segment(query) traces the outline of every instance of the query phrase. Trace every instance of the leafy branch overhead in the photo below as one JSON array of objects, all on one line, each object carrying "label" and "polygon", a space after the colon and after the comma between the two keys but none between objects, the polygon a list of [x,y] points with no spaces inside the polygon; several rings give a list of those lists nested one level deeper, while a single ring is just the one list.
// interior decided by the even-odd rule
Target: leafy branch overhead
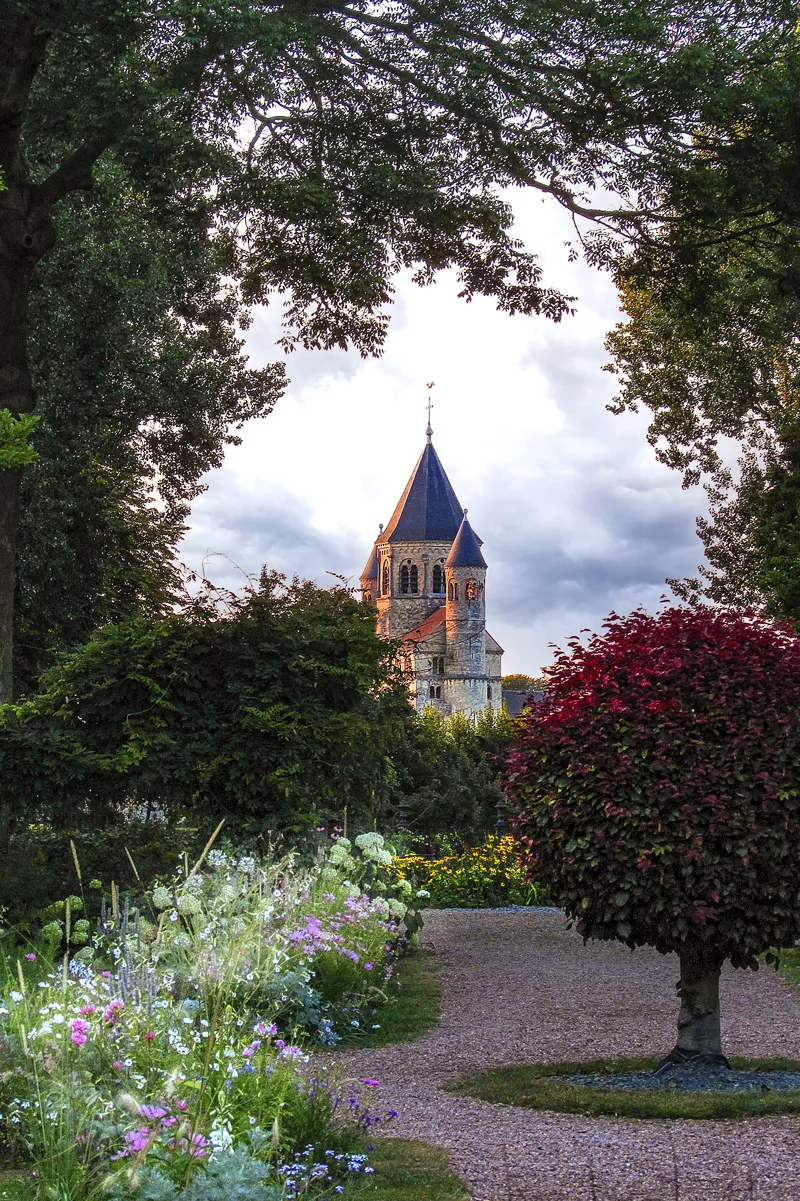
[{"label": "leafy branch overhead", "polygon": [[1,409],[0,414],[0,470],[24,467],[34,462],[37,456],[37,452],[30,443],[30,436],[39,420],[38,416],[23,414],[18,418],[13,417],[8,409]]}]

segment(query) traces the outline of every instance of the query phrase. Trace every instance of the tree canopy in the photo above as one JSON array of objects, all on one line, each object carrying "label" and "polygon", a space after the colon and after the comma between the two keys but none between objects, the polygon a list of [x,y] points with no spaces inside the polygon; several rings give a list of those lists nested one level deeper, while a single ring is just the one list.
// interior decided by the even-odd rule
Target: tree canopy
[{"label": "tree canopy", "polygon": [[[645,5],[550,2],[536,6],[508,1],[385,4],[362,0],[306,5],[244,0],[219,6],[212,1],[3,0],[0,4],[0,167],[7,189],[0,194],[0,405],[15,422],[36,403],[28,362],[30,288],[36,266],[57,240],[55,213],[66,197],[91,187],[101,162],[126,174],[138,206],[195,223],[222,263],[239,303],[247,305],[283,295],[285,347],[352,345],[364,354],[379,352],[387,324],[386,307],[397,271],[408,268],[422,285],[447,266],[455,269],[463,296],[489,295],[506,311],[563,316],[572,301],[546,285],[533,252],[514,239],[506,187],[538,188],[573,209],[631,226],[631,203],[660,205],[656,184],[689,150],[717,95],[735,86],[750,55],[771,55],[793,27],[792,14],[769,4],[651,0]],[[21,466],[0,470],[0,688],[9,693],[13,577]],[[620,198],[607,208],[592,208],[593,189]]]},{"label": "tree canopy", "polygon": [[[716,973],[727,958],[737,967],[758,967],[758,957],[770,948],[791,946],[800,934],[800,642],[793,630],[761,619],[705,609],[672,608],[653,616],[641,612],[608,618],[604,632],[557,655],[543,703],[523,712],[507,770],[507,784],[518,811],[518,826],[532,872],[587,938],[616,939],[631,947],[647,945],[682,956],[682,989],[701,976]],[[684,1032],[691,1043],[691,1014]]]}]

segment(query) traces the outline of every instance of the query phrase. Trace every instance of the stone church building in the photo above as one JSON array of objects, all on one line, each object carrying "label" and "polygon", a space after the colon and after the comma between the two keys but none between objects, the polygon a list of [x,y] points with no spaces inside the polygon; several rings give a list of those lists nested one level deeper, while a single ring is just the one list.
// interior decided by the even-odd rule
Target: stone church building
[{"label": "stone church building", "polygon": [[419,712],[430,703],[447,716],[459,711],[472,715],[502,706],[501,648],[485,627],[485,585],[487,565],[481,550],[482,542],[475,534],[434,449],[430,424],[427,430],[427,443],[387,526],[381,528],[361,577],[362,600],[377,607],[377,631],[386,638],[403,639],[402,662],[409,674],[412,700]]}]

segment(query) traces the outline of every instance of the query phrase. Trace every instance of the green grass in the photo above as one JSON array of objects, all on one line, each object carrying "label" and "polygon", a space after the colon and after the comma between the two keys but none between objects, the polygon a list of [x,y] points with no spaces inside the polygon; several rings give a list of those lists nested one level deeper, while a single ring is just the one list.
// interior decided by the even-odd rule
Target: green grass
[{"label": "green grass", "polygon": [[446,1151],[425,1142],[399,1139],[379,1139],[369,1157],[375,1173],[346,1186],[342,1198],[376,1201],[469,1201],[469,1193],[465,1184],[451,1173]]},{"label": "green grass", "polygon": [[30,1177],[27,1184],[25,1174],[19,1171],[5,1171],[0,1168],[0,1200],[5,1201],[30,1201]]},{"label": "green grass", "polygon": [[[800,1114],[800,1091],[747,1094],[734,1093],[646,1092],[623,1091],[569,1083],[560,1077],[584,1072],[592,1075],[626,1073],[653,1070],[659,1061],[655,1059],[607,1059],[595,1061],[529,1065],[511,1069],[490,1069],[458,1080],[449,1087],[453,1091],[497,1104],[594,1116],[643,1119],[703,1119],[742,1118],[762,1114]],[[800,1071],[800,1062],[786,1059],[734,1059],[731,1067],[762,1071]]]},{"label": "green grass", "polygon": [[779,970],[788,983],[794,987],[800,988],[800,948],[790,948],[779,951],[780,966]]},{"label": "green grass", "polygon": [[434,968],[435,956],[430,952],[422,951],[398,960],[393,976],[386,989],[388,1000],[377,1012],[374,1021],[380,1025],[379,1029],[357,1033],[343,1042],[341,1046],[377,1047],[410,1042],[419,1037],[438,1023],[440,1014],[441,986]]}]

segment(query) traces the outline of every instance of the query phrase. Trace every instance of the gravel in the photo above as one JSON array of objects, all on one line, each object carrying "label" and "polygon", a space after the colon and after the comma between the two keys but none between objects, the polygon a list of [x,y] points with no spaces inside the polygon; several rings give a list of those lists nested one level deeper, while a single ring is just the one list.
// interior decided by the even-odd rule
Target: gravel
[{"label": "gravel", "polygon": [[557,1078],[580,1085],[627,1091],[656,1091],[726,1092],[800,1091],[800,1073],[795,1072],[731,1070],[717,1067],[673,1067],[661,1073],[645,1072],[611,1075],[596,1075],[584,1074]]},{"label": "gravel", "polygon": [[[800,1117],[771,1116],[738,1121],[672,1121],[595,1118],[500,1106],[442,1091],[456,1077],[485,1067],[623,1056],[663,1056],[675,1043],[677,960],[645,949],[630,952],[619,943],[584,944],[559,912],[536,910],[428,911],[423,938],[438,954],[443,990],[442,1024],[412,1044],[335,1055],[354,1089],[365,1079],[381,1080],[381,1088],[365,1088],[374,1111],[398,1110],[400,1115],[386,1133],[431,1141],[450,1150],[452,1166],[470,1185],[475,1201],[797,1201],[800,1196]],[[721,983],[724,1049],[728,1055],[800,1058],[800,997],[769,969],[755,973],[725,969]]]}]

